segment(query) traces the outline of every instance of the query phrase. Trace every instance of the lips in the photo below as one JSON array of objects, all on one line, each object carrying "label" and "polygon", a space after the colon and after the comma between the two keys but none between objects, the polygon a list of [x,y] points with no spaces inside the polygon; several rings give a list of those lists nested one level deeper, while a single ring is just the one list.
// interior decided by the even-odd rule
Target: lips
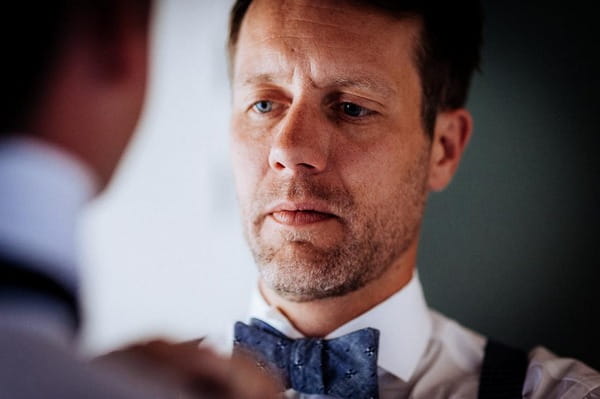
[{"label": "lips", "polygon": [[321,204],[301,203],[280,203],[271,208],[268,214],[270,216],[277,222],[284,225],[294,226],[298,226],[322,222],[337,217],[336,215],[329,211],[326,206]]},{"label": "lips", "polygon": [[282,224],[295,226],[315,223],[327,220],[335,217],[331,214],[314,211],[278,211],[272,213],[271,216],[278,222]]}]

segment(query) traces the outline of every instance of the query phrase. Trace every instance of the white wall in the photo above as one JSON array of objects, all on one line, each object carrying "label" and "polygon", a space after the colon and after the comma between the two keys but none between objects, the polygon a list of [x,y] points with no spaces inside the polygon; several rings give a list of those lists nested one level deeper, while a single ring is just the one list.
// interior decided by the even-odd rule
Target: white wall
[{"label": "white wall", "polygon": [[225,57],[227,16],[231,1],[193,0],[164,0],[157,4],[154,29],[151,79],[145,114],[116,179],[106,194],[90,207],[82,222],[85,303],[87,319],[84,329],[84,345],[93,352],[104,351],[132,340],[159,335],[183,340],[228,328],[234,319],[244,314],[249,293],[255,280],[255,268],[241,236],[228,155],[228,128],[229,94]]}]

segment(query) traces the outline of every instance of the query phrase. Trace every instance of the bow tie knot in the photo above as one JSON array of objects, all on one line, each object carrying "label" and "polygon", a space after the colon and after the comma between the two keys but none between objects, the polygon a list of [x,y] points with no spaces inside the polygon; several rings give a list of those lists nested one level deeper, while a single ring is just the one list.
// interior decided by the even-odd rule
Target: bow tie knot
[{"label": "bow tie knot", "polygon": [[235,342],[234,353],[250,352],[255,356],[259,367],[268,369],[280,375],[288,388],[292,388],[300,392],[315,394],[324,394],[344,398],[377,398],[377,355],[379,331],[371,328],[367,328],[330,340],[312,338],[290,339],[269,325],[257,319],[252,319],[249,326],[239,322],[235,326]]}]

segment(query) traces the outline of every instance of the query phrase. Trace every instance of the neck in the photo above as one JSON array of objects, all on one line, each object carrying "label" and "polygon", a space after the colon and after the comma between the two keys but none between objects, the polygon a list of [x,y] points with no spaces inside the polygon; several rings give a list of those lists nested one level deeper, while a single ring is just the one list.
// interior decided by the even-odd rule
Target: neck
[{"label": "neck", "polygon": [[261,279],[258,283],[262,294],[268,303],[282,312],[294,327],[306,337],[324,337],[336,329],[371,309],[405,287],[412,278],[416,262],[417,243],[416,239],[412,246],[379,277],[361,288],[343,296],[320,299],[312,301],[300,302],[292,301],[280,296],[266,285]]}]

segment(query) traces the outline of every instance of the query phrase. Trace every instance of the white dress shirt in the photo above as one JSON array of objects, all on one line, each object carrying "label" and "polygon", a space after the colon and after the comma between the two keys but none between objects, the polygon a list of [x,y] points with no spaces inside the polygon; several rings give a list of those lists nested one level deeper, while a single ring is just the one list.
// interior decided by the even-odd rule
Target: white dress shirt
[{"label": "white dress shirt", "polygon": [[[486,338],[464,327],[427,307],[418,275],[416,273],[409,284],[385,301],[324,337],[335,338],[365,327],[377,328],[380,332],[378,359],[378,379],[380,399],[417,398],[431,399],[444,398],[477,398],[479,379]],[[524,398],[600,398],[600,374],[574,359],[558,358],[544,348],[539,347],[530,352],[530,362],[523,391]],[[257,318],[269,324],[287,336],[294,339],[303,337],[277,309],[268,305],[257,288],[253,295],[248,319]],[[284,397],[308,399],[326,398],[326,395],[310,395],[288,390]]]},{"label": "white dress shirt", "polygon": [[[78,283],[76,229],[78,217],[83,207],[97,192],[96,178],[89,167],[62,149],[33,138],[15,135],[0,140],[0,256],[9,257],[51,277],[69,289],[76,292]],[[62,307],[45,300],[4,298],[0,303],[0,325],[24,328],[61,341],[68,339],[72,334],[68,329],[70,317]]]}]

